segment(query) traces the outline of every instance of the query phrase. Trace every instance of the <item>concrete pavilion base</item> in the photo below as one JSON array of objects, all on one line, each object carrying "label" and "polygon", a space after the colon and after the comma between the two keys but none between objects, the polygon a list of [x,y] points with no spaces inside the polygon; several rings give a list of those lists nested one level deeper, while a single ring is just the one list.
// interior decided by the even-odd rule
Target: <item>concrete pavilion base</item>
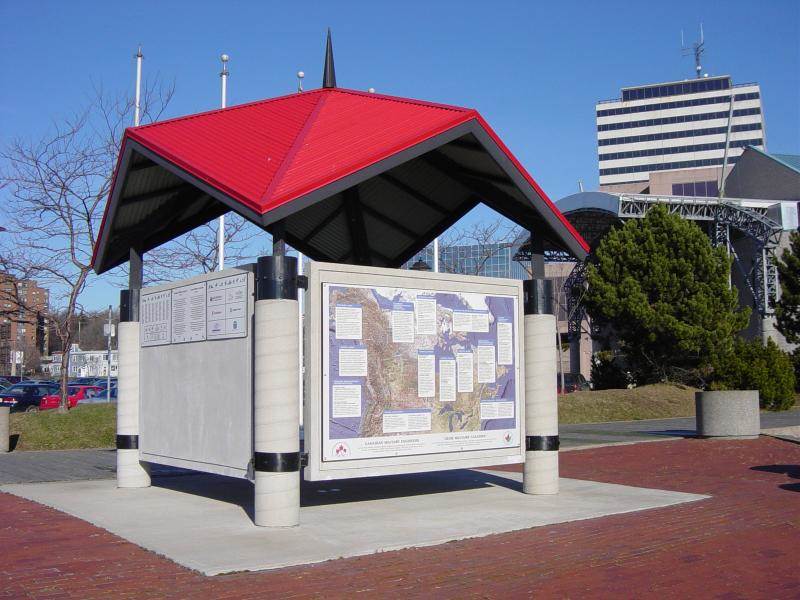
[{"label": "concrete pavilion base", "polygon": [[513,473],[462,470],[447,472],[307,484],[303,483],[300,527],[280,529],[257,528],[252,521],[253,486],[247,481],[203,474],[153,479],[153,487],[142,489],[117,489],[114,480],[5,485],[0,490],[32,500],[85,520],[189,568],[211,575],[234,571],[271,569],[404,548],[434,545],[448,541],[684,503],[705,498],[699,495],[567,479],[560,479],[561,493],[551,496],[529,496],[521,493],[521,474]]}]

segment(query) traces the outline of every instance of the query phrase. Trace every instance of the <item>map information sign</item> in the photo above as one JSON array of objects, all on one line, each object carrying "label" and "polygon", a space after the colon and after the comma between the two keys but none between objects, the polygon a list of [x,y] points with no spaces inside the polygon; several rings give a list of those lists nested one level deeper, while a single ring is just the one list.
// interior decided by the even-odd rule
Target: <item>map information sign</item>
[{"label": "map information sign", "polygon": [[322,313],[322,364],[321,461],[331,463],[395,457],[414,457],[473,451],[520,448],[521,440],[520,405],[518,373],[518,298],[511,294],[492,294],[399,287],[323,283],[321,287]]}]

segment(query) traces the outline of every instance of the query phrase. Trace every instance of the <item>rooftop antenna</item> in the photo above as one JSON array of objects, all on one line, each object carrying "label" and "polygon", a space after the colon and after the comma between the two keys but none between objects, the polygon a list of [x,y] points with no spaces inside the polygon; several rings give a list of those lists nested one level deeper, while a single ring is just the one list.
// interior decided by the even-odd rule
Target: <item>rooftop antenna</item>
[{"label": "rooftop antenna", "polygon": [[299,93],[303,92],[303,78],[305,77],[305,73],[301,70],[296,73],[298,83],[297,84],[297,92]]},{"label": "rooftop antenna", "polygon": [[698,42],[694,42],[691,47],[685,46],[683,30],[681,30],[681,44],[682,56],[694,55],[695,65],[696,77],[701,79],[702,75],[701,56],[705,51],[704,44],[704,36],[703,25],[701,22],[700,27],[700,38]]},{"label": "rooftop antenna", "polygon": [[322,86],[324,88],[336,88],[336,80],[332,44],[331,31],[329,27],[327,30],[327,37],[325,59],[323,73],[324,71]]}]

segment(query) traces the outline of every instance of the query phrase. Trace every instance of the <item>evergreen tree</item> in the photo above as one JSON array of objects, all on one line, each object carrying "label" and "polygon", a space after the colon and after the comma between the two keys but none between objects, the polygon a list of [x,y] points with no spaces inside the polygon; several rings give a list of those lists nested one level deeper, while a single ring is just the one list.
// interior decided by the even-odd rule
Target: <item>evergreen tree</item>
[{"label": "evergreen tree", "polygon": [[800,343],[800,233],[795,232],[791,234],[789,249],[785,249],[777,265],[781,289],[781,297],[776,307],[777,327],[789,343]]},{"label": "evergreen tree", "polygon": [[750,309],[738,309],[737,290],[728,288],[728,275],[731,263],[723,248],[713,248],[708,238],[695,224],[667,211],[664,206],[656,206],[642,219],[632,219],[609,232],[601,242],[587,271],[589,287],[586,297],[587,309],[595,324],[612,326],[632,375],[638,384],[667,380],[697,383],[719,357],[731,351],[735,334],[746,326]]}]

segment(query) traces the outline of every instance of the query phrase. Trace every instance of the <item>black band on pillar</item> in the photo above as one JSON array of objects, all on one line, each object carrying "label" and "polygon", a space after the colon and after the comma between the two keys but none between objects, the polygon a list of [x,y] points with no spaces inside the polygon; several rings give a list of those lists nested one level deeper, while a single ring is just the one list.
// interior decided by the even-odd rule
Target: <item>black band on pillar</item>
[{"label": "black band on pillar", "polygon": [[139,322],[139,311],[140,289],[124,289],[120,291],[120,322]]},{"label": "black band on pillar", "polygon": [[530,279],[523,281],[524,303],[524,314],[553,314],[553,279]]},{"label": "black band on pillar", "polygon": [[116,449],[139,449],[139,435],[116,435]]},{"label": "black band on pillar", "polygon": [[558,434],[554,436],[526,436],[526,451],[555,451],[559,450],[560,443]]},{"label": "black band on pillar", "polygon": [[299,471],[300,465],[300,452],[277,453],[269,452],[254,452],[254,467],[255,471],[264,472],[294,472]]},{"label": "black band on pillar", "polygon": [[297,257],[279,256],[266,256],[258,258],[256,269],[256,300],[275,299],[282,299],[297,300],[298,294]]}]

